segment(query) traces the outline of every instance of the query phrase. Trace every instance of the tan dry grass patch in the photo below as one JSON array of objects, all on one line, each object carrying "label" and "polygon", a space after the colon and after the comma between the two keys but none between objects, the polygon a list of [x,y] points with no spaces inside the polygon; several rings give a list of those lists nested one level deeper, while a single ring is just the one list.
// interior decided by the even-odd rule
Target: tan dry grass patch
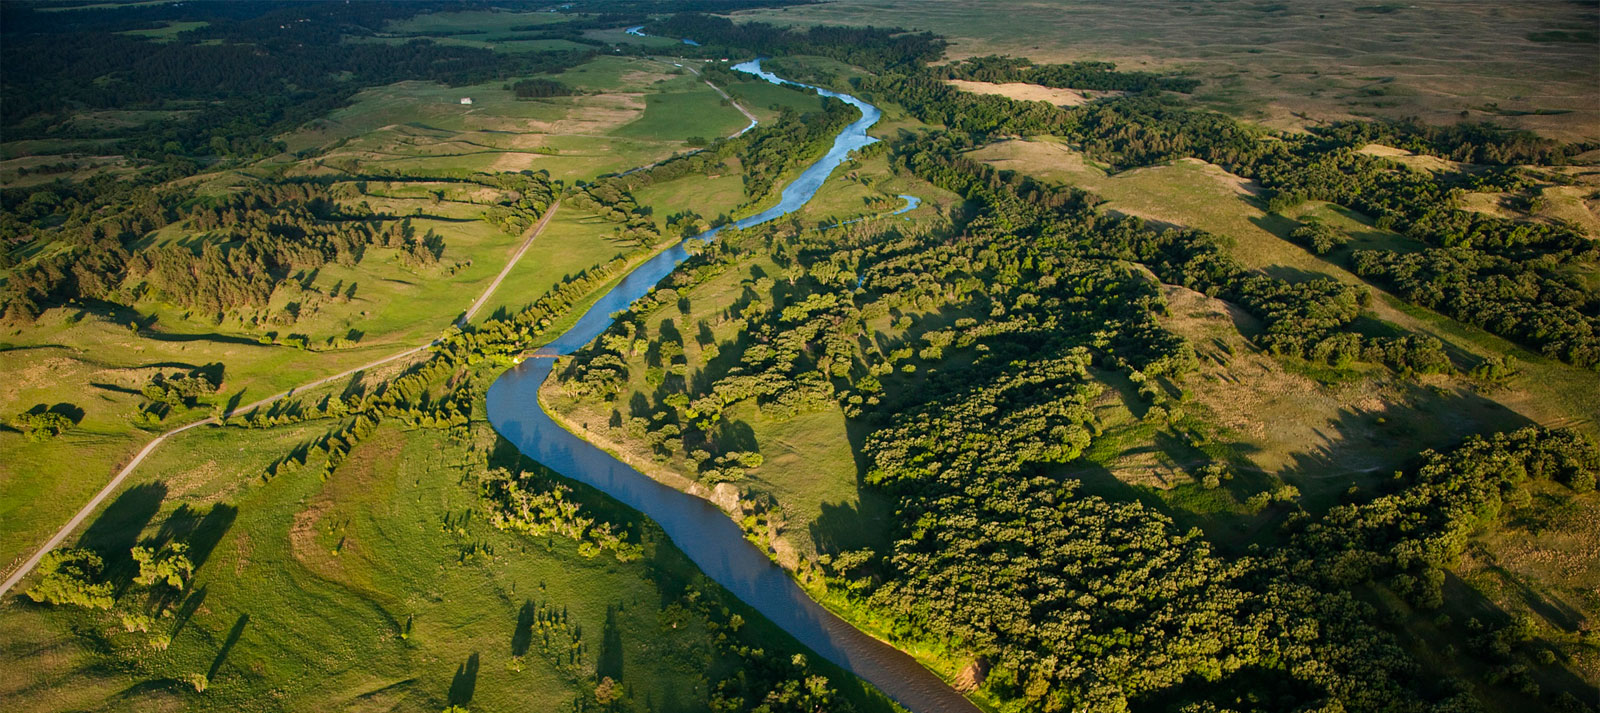
[{"label": "tan dry grass patch", "polygon": [[1119,95],[1123,92],[1116,92],[1054,88],[1023,82],[996,83],[954,79],[949,79],[946,83],[962,91],[980,94],[997,95],[1020,101],[1042,101],[1061,106],[1079,106],[1104,97]]},{"label": "tan dry grass patch", "polygon": [[1368,144],[1357,151],[1360,153],[1389,159],[1411,168],[1436,173],[1449,173],[1462,171],[1466,168],[1466,164],[1430,155],[1419,154],[1406,150],[1379,144]]}]

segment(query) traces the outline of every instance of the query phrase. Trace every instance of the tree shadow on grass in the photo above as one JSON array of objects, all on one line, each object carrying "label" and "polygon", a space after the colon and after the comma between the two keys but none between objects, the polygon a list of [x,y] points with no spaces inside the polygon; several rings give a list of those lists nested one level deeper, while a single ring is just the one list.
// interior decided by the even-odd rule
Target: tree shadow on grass
[{"label": "tree shadow on grass", "polygon": [[130,551],[138,542],[139,535],[157,513],[167,492],[166,484],[157,482],[136,485],[121,493],[95,520],[84,532],[76,546],[96,551],[105,560],[105,577],[112,582],[118,596],[129,586],[137,570]]},{"label": "tree shadow on grass", "polygon": [[170,635],[175,639],[192,618],[204,602],[208,594],[208,587],[202,586],[192,591],[175,613],[173,628]]},{"label": "tree shadow on grass", "polygon": [[530,600],[525,600],[520,609],[511,640],[511,655],[516,656],[525,655],[531,646],[532,636],[532,627],[534,623],[536,609],[534,603]]},{"label": "tree shadow on grass", "polygon": [[748,423],[741,420],[729,419],[721,422],[716,428],[710,440],[722,447],[729,450],[746,451],[756,451],[759,447],[754,430]]},{"label": "tree shadow on grass", "polygon": [[218,653],[214,659],[207,675],[207,680],[214,679],[230,653],[232,648],[236,645],[248,623],[250,618],[248,612],[240,615],[234,624]]},{"label": "tree shadow on grass", "polygon": [[617,622],[615,606],[608,605],[602,640],[596,664],[595,675],[597,679],[609,678],[618,682],[622,682],[624,665],[621,632]]},{"label": "tree shadow on grass", "polygon": [[256,339],[242,336],[225,334],[216,332],[210,333],[169,333],[152,331],[148,329],[144,329],[139,332],[140,337],[162,342],[188,342],[207,341],[222,344],[261,346],[260,342]]},{"label": "tree shadow on grass", "polygon": [[448,694],[448,705],[459,705],[463,706],[470,703],[475,693],[476,681],[479,670],[479,654],[474,651],[457,670],[453,678]]}]

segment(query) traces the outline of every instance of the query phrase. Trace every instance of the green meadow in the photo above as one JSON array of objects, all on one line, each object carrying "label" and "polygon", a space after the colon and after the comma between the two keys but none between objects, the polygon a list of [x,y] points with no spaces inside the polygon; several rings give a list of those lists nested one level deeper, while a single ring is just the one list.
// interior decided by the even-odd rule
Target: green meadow
[{"label": "green meadow", "polygon": [[[647,541],[645,559],[621,563],[609,554],[587,558],[566,538],[535,538],[502,533],[489,525],[474,484],[486,466],[535,469],[480,421],[463,431],[409,431],[386,426],[352,452],[350,462],[324,481],[307,470],[261,482],[266,465],[322,430],[317,424],[248,431],[212,427],[175,438],[88,526],[76,544],[106,551],[113,579],[128,571],[127,547],[183,539],[199,568],[172,616],[156,620],[148,631],[126,631],[111,614],[14,602],[0,609],[0,659],[9,671],[0,693],[16,711],[83,710],[357,710],[436,711],[452,703],[478,710],[580,710],[599,676],[611,677],[639,706],[658,711],[703,711],[712,673],[737,664],[713,645],[732,613],[749,622],[739,633],[785,659],[800,648],[708,581],[647,522],[580,485],[576,497],[590,513],[625,525]],[[819,670],[862,710],[890,710],[892,706],[822,661]],[[701,596],[728,608],[711,620],[690,604]],[[144,594],[136,587],[123,595],[125,608],[137,610]],[[530,622],[558,617],[563,625],[526,632]],[[159,649],[152,634],[170,637],[170,645]],[[205,679],[204,693],[194,690],[197,674]]]}]

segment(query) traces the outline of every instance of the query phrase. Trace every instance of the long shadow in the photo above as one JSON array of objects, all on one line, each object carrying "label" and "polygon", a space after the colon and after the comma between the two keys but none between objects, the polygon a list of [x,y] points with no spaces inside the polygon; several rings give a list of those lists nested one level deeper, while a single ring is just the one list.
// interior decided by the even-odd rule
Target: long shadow
[{"label": "long shadow", "polygon": [[479,654],[475,652],[468,657],[465,663],[458,668],[453,678],[448,694],[448,704],[463,706],[470,703],[475,693],[476,681],[479,670]]},{"label": "long shadow", "polygon": [[161,342],[186,342],[207,341],[226,344],[261,346],[260,342],[256,339],[241,336],[216,333],[202,333],[186,334],[158,332],[147,330],[141,330],[139,336]]},{"label": "long shadow", "polygon": [[241,402],[246,389],[242,387],[230,397],[225,406],[223,412],[224,416],[228,417],[232,417],[235,411]]},{"label": "long shadow", "polygon": [[138,542],[139,535],[155,516],[167,492],[165,483],[141,483],[123,492],[102,512],[80,537],[76,546],[93,550],[105,560],[105,576],[112,582],[119,595],[126,589],[137,572],[130,551]]},{"label": "long shadow", "polygon": [[610,678],[614,681],[622,682],[624,665],[621,632],[616,619],[616,610],[614,606],[608,605],[602,640],[596,664],[595,675],[597,679]]},{"label": "long shadow", "polygon": [[62,402],[50,406],[46,411],[64,416],[71,420],[75,425],[81,422],[85,414],[82,408],[70,403]]},{"label": "long shadow", "polygon": [[[1389,482],[1389,473],[1413,465],[1420,450],[1450,448],[1471,434],[1511,430],[1532,424],[1527,418],[1463,387],[1441,391],[1413,382],[1396,386],[1404,391],[1381,409],[1366,411],[1343,408],[1324,431],[1319,429],[1321,443],[1309,444],[1307,449],[1292,455],[1292,464],[1276,473],[1281,479],[1299,488],[1306,496],[1299,503],[1314,514],[1335,504],[1328,494],[1346,491],[1351,485],[1366,486]],[[1357,499],[1364,499],[1371,494],[1359,494]]]},{"label": "long shadow", "polygon": [[142,395],[139,390],[112,384],[100,382],[90,382],[90,386],[105,391],[130,395]]},{"label": "long shadow", "polygon": [[889,496],[877,490],[865,488],[857,484],[857,502],[853,505],[845,502],[821,504],[819,516],[809,525],[808,532],[819,553],[833,555],[842,552],[868,548],[881,552],[888,544],[888,533],[894,522],[892,500]]},{"label": "long shadow", "polygon": [[208,587],[203,586],[192,591],[175,613],[173,629],[170,636],[175,639],[192,618],[204,602],[208,594]]},{"label": "long shadow", "polygon": [[531,648],[532,632],[536,610],[534,603],[526,599],[519,612],[516,624],[511,639],[511,655],[516,656],[522,656]]},{"label": "long shadow", "polygon": [[1262,272],[1271,277],[1283,280],[1292,284],[1298,284],[1320,279],[1332,279],[1329,275],[1289,266],[1275,265],[1262,268]]},{"label": "long shadow", "polygon": [[214,659],[207,675],[207,679],[212,679],[216,676],[231,650],[241,637],[249,621],[249,613],[244,613],[239,616],[229,633],[217,655]]},{"label": "long shadow", "polygon": [[188,537],[189,557],[197,571],[206,562],[224,535],[231,527],[238,515],[238,507],[220,503],[212,506],[206,514],[193,529]]}]

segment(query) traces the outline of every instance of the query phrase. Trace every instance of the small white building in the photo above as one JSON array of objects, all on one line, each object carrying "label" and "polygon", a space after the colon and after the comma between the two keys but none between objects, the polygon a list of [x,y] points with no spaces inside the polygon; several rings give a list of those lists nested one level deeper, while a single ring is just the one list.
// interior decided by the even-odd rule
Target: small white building
[{"label": "small white building", "polygon": [[469,97],[463,97],[458,101],[462,105],[473,105],[473,100]]}]

